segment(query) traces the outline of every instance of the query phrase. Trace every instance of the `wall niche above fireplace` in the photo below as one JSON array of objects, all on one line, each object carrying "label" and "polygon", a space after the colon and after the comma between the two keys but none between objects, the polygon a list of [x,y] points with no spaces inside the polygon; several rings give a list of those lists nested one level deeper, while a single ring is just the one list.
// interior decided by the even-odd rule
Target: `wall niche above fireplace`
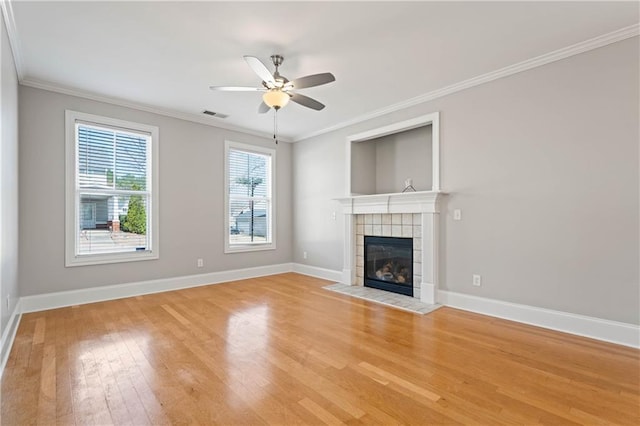
[{"label": "wall niche above fireplace", "polygon": [[366,195],[396,193],[402,192],[405,187],[405,180],[410,178],[413,189],[417,191],[440,191],[439,175],[439,114],[437,112],[350,136],[347,140],[347,195]]}]

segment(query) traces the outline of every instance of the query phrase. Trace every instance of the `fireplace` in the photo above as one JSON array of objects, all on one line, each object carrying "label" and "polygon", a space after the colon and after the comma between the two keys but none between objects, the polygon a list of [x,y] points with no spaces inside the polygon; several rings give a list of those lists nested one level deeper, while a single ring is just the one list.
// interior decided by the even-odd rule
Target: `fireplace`
[{"label": "fireplace", "polygon": [[413,297],[413,238],[370,236],[364,235],[364,286],[380,289]]},{"label": "fireplace", "polygon": [[383,194],[356,196],[337,199],[343,205],[345,231],[344,236],[344,262],[342,283],[357,286],[364,286],[364,236],[408,238],[413,239],[412,268],[412,296],[430,304],[437,303],[436,297],[438,284],[439,220],[440,204],[443,193],[436,191],[420,191],[392,194]]}]

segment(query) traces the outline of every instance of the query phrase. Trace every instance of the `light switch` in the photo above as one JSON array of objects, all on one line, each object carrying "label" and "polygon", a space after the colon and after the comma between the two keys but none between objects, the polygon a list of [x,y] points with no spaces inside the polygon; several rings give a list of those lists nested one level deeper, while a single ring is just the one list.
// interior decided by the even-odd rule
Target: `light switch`
[{"label": "light switch", "polygon": [[461,210],[459,209],[455,209],[453,212],[453,219],[457,221],[461,220]]}]

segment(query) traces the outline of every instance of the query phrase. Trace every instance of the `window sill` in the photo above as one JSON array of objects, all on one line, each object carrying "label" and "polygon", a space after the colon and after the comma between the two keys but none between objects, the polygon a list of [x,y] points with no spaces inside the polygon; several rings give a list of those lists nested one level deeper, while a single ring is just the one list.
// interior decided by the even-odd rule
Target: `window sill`
[{"label": "window sill", "polygon": [[88,255],[84,255],[67,257],[65,264],[65,267],[72,267],[119,263],[140,261],[153,260],[159,259],[159,254],[156,252],[147,251],[145,252],[133,252],[108,254]]},{"label": "window sill", "polygon": [[242,245],[226,246],[224,252],[226,254],[238,253],[260,251],[275,250],[276,246],[275,243],[268,243],[270,244],[248,245]]}]

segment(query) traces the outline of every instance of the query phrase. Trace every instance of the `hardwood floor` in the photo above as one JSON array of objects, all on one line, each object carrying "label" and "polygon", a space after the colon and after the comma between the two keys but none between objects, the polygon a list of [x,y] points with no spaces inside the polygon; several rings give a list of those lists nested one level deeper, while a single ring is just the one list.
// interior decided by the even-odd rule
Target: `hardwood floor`
[{"label": "hardwood floor", "polygon": [[640,424],[640,351],[444,307],[424,317],[323,290],[329,282],[294,273],[28,314],[23,316],[2,380],[1,424],[6,425],[41,424],[227,424],[483,424]]}]

